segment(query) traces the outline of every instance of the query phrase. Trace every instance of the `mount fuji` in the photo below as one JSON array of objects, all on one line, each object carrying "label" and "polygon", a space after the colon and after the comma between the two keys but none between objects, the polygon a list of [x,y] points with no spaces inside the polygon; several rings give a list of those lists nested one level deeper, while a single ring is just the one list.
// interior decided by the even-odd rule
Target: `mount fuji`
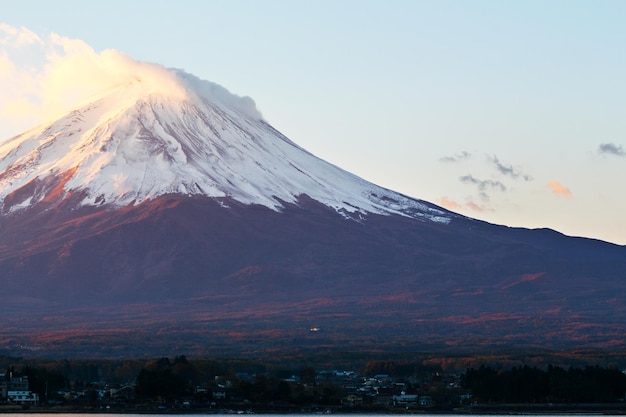
[{"label": "mount fuji", "polygon": [[180,351],[190,354],[252,354],[325,348],[346,349],[412,349],[497,347],[610,348],[625,347],[626,248],[595,240],[568,237],[553,231],[509,228],[471,219],[370,183],[310,154],[266,123],[251,98],[235,96],[222,87],[178,70],[159,69],[156,74],[137,75],[99,93],[67,115],[0,143],[0,276],[6,325],[0,334],[0,352],[49,356],[115,356],[167,354]]},{"label": "mount fuji", "polygon": [[449,221],[450,213],[378,187],[311,155],[264,122],[251,99],[237,97],[218,86],[181,72],[173,72],[171,84],[165,87],[139,79],[120,85],[53,123],[27,132],[3,143],[0,147],[0,195],[3,212],[9,213],[44,202],[55,205],[75,194],[81,194],[76,206],[133,206],[166,194],[199,195],[215,198],[231,198],[246,205],[255,204],[278,210],[286,203],[295,203],[301,195],[305,195],[350,217],[366,213],[399,214],[445,222]]}]

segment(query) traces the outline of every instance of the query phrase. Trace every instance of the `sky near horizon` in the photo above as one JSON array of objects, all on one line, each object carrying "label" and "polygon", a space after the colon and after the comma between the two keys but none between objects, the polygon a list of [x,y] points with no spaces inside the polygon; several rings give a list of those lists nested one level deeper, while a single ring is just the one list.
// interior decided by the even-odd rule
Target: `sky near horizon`
[{"label": "sky near horizon", "polygon": [[475,218],[515,227],[552,228],[568,235],[590,237],[626,245],[626,65],[626,1],[527,0],[487,1],[244,0],[166,1],[0,1],[0,141],[42,122],[80,98],[99,78],[98,66],[141,61],[182,69],[201,78],[218,83],[238,95],[251,97],[266,120],[296,143],[320,157],[377,184]]}]

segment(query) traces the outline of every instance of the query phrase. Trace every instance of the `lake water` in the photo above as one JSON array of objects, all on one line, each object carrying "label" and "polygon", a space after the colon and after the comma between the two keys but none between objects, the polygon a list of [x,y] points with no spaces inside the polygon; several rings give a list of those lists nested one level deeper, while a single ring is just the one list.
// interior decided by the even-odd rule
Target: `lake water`
[{"label": "lake water", "polygon": [[[146,417],[161,417],[165,416],[170,417],[186,417],[216,415],[215,413],[205,414],[201,414],[187,413],[183,414],[163,413],[148,414],[144,413],[139,414],[97,413],[47,413],[43,414],[39,413],[19,413],[14,415],[37,417],[75,417],[79,416],[94,417],[111,417],[112,415],[116,417],[135,417],[139,416]],[[595,413],[565,413],[543,414],[530,412],[528,413],[512,413],[519,415],[531,415],[535,417],[581,416],[599,415],[606,416],[611,416],[613,414]],[[375,416],[382,417],[397,417],[400,415],[409,415],[409,413],[387,414],[370,413],[368,414],[346,413],[345,415],[350,417],[371,417]],[[285,417],[298,417],[320,415],[315,413],[299,413],[295,414],[255,414],[255,416],[264,417],[274,417],[278,416]],[[479,414],[471,414],[472,417],[511,417],[512,414],[487,414],[483,415]],[[440,417],[446,414],[427,414],[417,413],[421,417]],[[234,413],[225,413],[221,414],[217,413],[217,415],[231,415]],[[614,416],[624,417],[623,414],[615,414]],[[339,415],[344,415],[341,413],[335,413]]]}]

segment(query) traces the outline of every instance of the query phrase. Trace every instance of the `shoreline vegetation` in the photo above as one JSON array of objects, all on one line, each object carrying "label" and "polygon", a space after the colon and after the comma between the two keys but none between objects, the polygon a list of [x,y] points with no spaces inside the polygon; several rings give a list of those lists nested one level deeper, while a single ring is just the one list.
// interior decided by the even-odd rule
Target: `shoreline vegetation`
[{"label": "shoreline vegetation", "polygon": [[596,364],[583,367],[547,364],[529,366],[497,362],[462,368],[450,361],[437,362],[413,357],[355,362],[312,361],[309,357],[274,358],[265,360],[202,358],[187,359],[183,354],[172,358],[109,360],[53,360],[0,357],[0,414],[19,413],[61,414],[66,413],[156,414],[496,414],[581,414],[626,415],[626,362],[622,359],[604,366]]}]

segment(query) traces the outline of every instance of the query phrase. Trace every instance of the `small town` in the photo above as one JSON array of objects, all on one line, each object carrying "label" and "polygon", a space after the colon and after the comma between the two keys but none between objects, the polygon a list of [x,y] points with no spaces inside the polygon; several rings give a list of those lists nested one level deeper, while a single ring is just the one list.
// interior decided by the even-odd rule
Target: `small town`
[{"label": "small town", "polygon": [[71,365],[68,361],[59,364],[65,371],[27,365],[21,368],[11,367],[0,375],[1,401],[0,412],[128,412],[277,413],[319,412],[324,413],[357,412],[411,413],[466,413],[526,410],[599,411],[626,412],[626,374],[618,369],[594,367],[564,369],[550,366],[544,370],[525,366],[506,370],[483,367],[469,369],[462,373],[452,373],[408,363],[373,361],[360,370],[317,370],[307,365],[296,370],[280,369],[270,370],[248,365],[239,368],[251,368],[244,371],[220,363],[189,360],[183,355],[173,359],[163,358],[146,361],[135,377],[122,381],[132,373],[128,363],[113,370],[94,364]]},{"label": "small town", "polygon": [[278,411],[400,410],[429,410],[443,407],[459,406],[471,402],[471,396],[460,389],[458,376],[435,373],[421,377],[399,378],[384,374],[363,376],[354,371],[338,370],[327,370],[316,372],[312,367],[304,367],[295,375],[273,376],[239,372],[228,375],[215,375],[211,381],[204,381],[199,385],[191,386],[175,373],[164,371],[159,375],[142,372],[134,383],[114,384],[103,381],[78,382],[62,388],[45,386],[45,392],[34,392],[29,383],[29,377],[25,375],[17,376],[12,373],[0,374],[3,406],[31,410],[39,408],[121,410],[135,409],[139,411],[200,409],[218,412],[233,410]]}]

